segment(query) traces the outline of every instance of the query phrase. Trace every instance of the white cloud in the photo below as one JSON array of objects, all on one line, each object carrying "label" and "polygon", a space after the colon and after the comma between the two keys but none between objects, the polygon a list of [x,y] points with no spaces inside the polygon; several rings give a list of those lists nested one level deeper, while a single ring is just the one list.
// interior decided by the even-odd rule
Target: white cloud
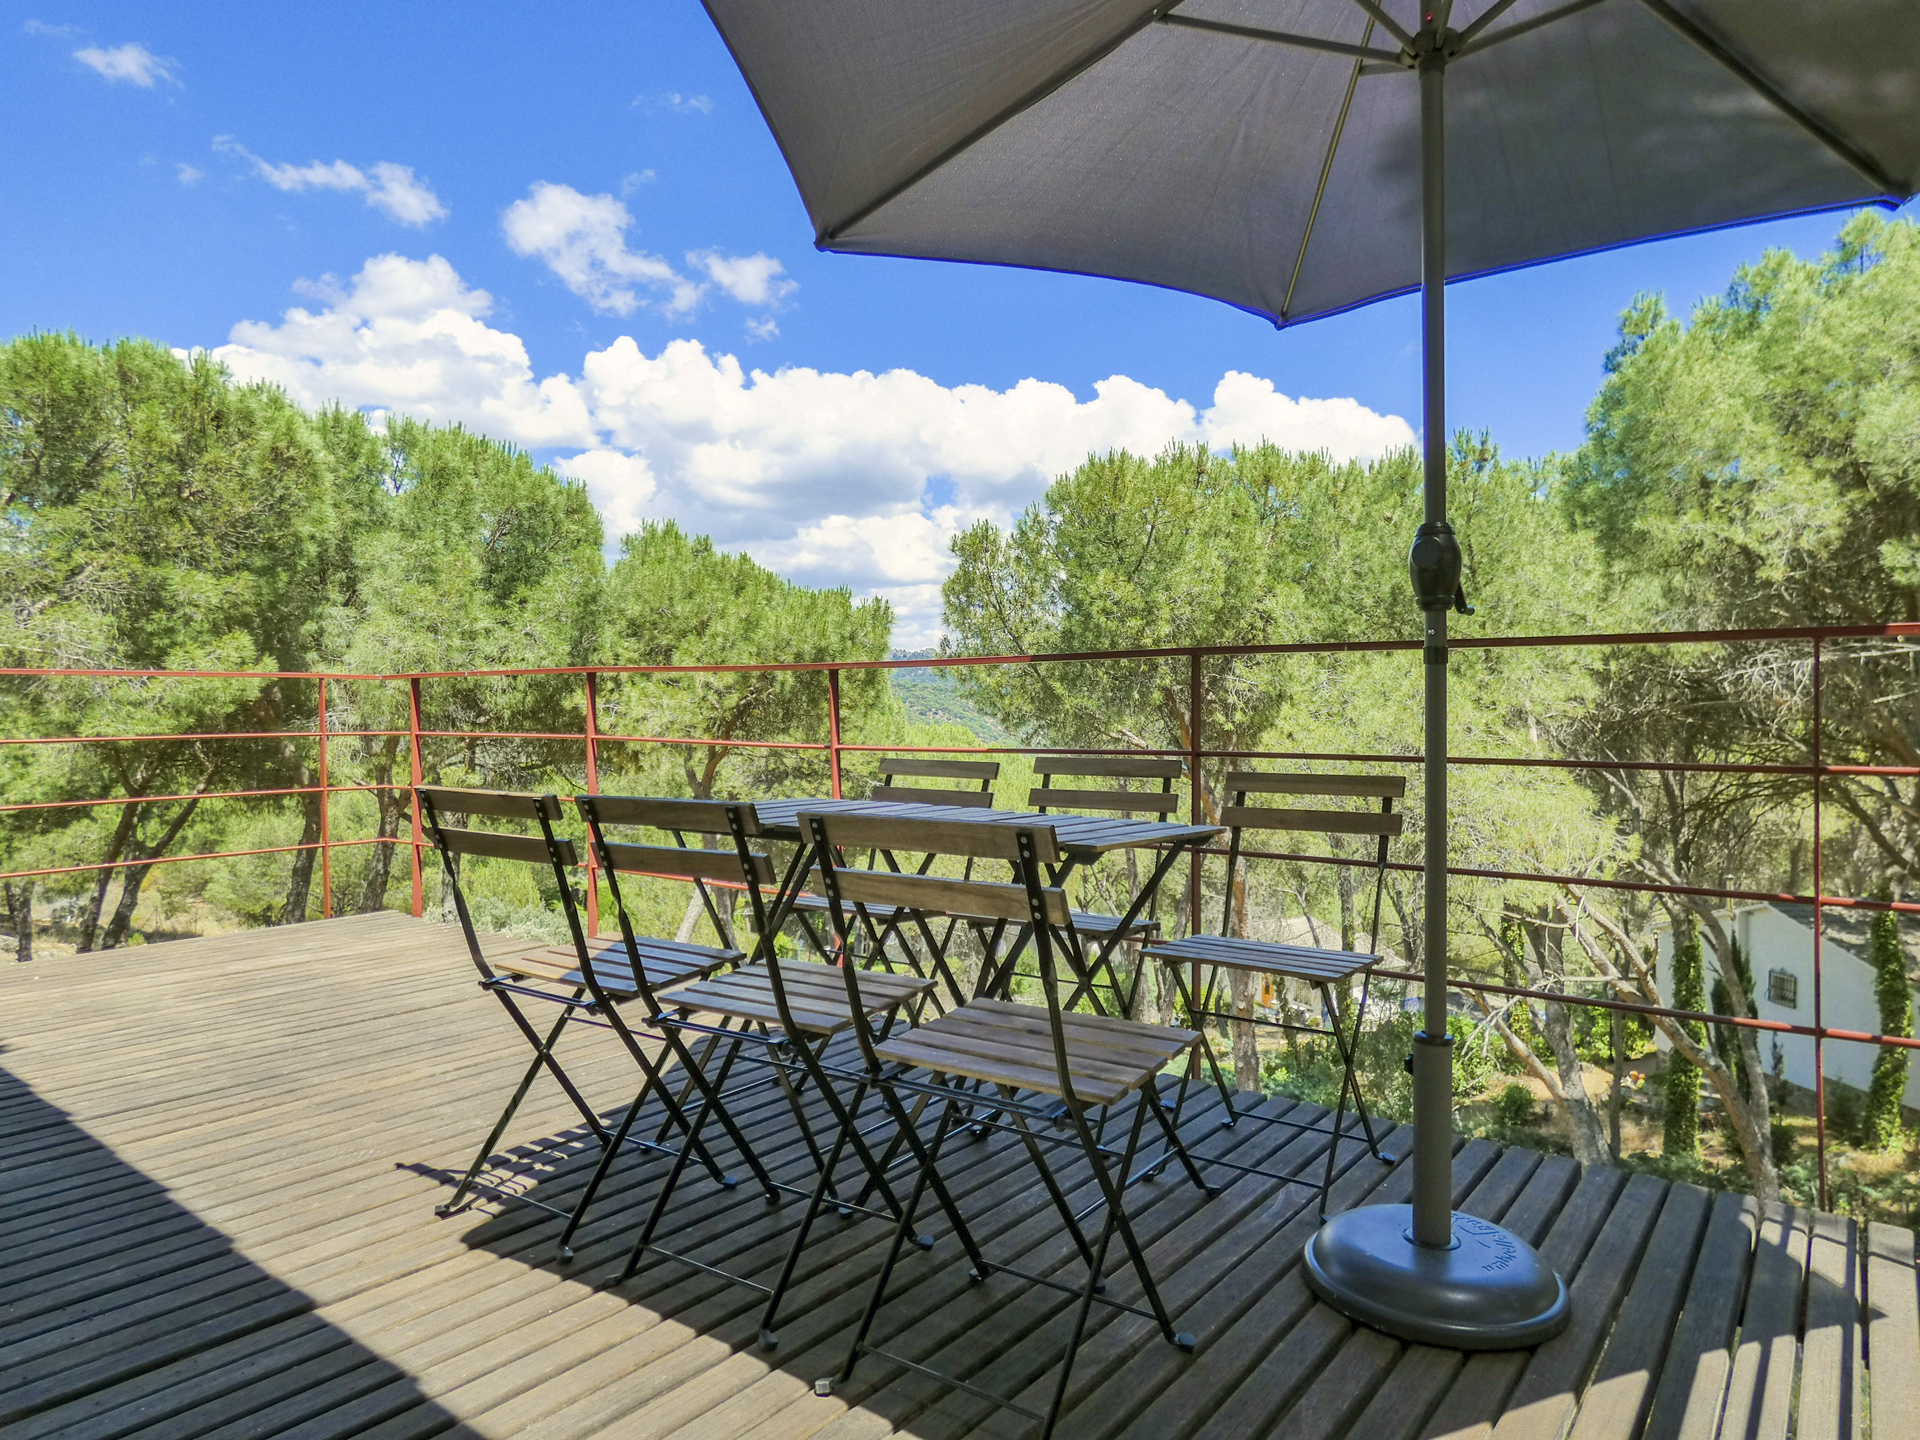
[{"label": "white cloud", "polygon": [[779,335],[779,326],[771,315],[748,320],[744,326],[750,340],[759,341],[771,340]]},{"label": "white cloud", "polygon": [[657,489],[657,482],[645,457],[610,449],[594,449],[554,461],[554,468],[566,476],[583,482],[604,520],[610,549],[616,546],[620,537],[637,530],[647,516],[645,507]]},{"label": "white cloud", "polygon": [[625,233],[634,221],[622,202],[608,193],[590,197],[566,185],[538,181],[526,197],[511,204],[503,216],[503,234],[516,255],[540,258],[570,289],[599,311],[630,315],[641,304],[635,285],[666,292],[663,308],[670,315],[691,313],[707,288],[676,271],[666,259],[627,248]]},{"label": "white cloud", "polygon": [[484,324],[493,302],[486,291],[465,286],[451,265],[437,254],[423,261],[390,254],[370,259],[345,287],[331,277],[296,287],[324,304],[320,309],[289,308],[278,325],[246,320],[232,327],[230,342],[212,352],[241,378],[271,380],[308,407],[333,402],[442,422],[459,421],[502,440],[528,446],[573,448],[595,444],[595,430],[576,386],[564,375],[537,380],[520,337]]},{"label": "white cloud", "polygon": [[422,226],[449,213],[428,183],[416,176],[412,167],[381,161],[364,170],[345,161],[274,164],[252,153],[230,136],[219,136],[213,141],[215,150],[236,154],[250,162],[258,176],[277,189],[295,193],[311,189],[361,193],[368,205],[381,210],[403,225]]},{"label": "white cloud", "polygon": [[633,106],[650,112],[662,108],[681,114],[711,114],[715,104],[710,97],[704,94],[686,95],[676,92],[665,92],[657,95],[642,95],[635,98]]},{"label": "white cloud", "polygon": [[45,36],[58,39],[67,39],[78,38],[82,33],[79,27],[68,25],[51,25],[30,17],[23,25],[23,33]]},{"label": "white cloud", "polygon": [[191,186],[204,178],[205,172],[185,162],[178,162],[177,167],[177,177],[181,184]]},{"label": "white cloud", "polygon": [[[139,42],[130,42],[110,48],[87,46],[72,53],[74,58],[95,71],[111,83],[126,82],[142,88],[154,88],[158,81],[179,84],[175,71],[178,62],[157,57]],[[66,27],[42,27],[34,33],[56,34]],[[34,31],[34,22],[29,22],[29,30]]]},{"label": "white cloud", "polygon": [[924,645],[939,632],[939,585],[952,567],[947,541],[982,516],[1003,524],[1088,453],[1123,447],[1150,455],[1171,440],[1221,447],[1268,438],[1293,449],[1327,449],[1337,458],[1366,458],[1415,442],[1408,423],[1344,399],[1289,398],[1260,377],[1227,371],[1204,408],[1119,374],[1100,381],[1086,401],[1059,384],[1029,378],[1002,391],[976,385],[945,386],[912,371],[759,370],[690,339],[674,340],[650,357],[628,336],[583,357],[579,374],[536,377],[519,337],[484,324],[492,299],[464,283],[443,258],[375,257],[345,286],[331,279],[302,287],[321,307],[289,310],[278,325],[244,321],[214,354],[243,376],[271,379],[308,405],[331,400],[469,426],[528,447],[575,451],[555,467],[586,484],[615,539],[648,517],[672,517],[797,579],[887,596],[900,615],[899,644]]},{"label": "white cloud", "polygon": [[745,305],[764,306],[773,305],[798,288],[797,283],[785,277],[784,267],[780,261],[761,253],[730,258],[709,250],[689,253],[686,258],[689,265],[706,272],[713,282],[734,299]]}]

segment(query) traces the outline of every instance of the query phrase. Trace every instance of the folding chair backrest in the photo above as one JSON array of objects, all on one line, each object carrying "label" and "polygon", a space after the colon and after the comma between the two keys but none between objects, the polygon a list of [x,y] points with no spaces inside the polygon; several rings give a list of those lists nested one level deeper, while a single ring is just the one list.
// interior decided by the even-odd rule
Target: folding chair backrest
[{"label": "folding chair backrest", "polygon": [[[926,915],[1026,923],[1032,919],[1033,902],[1025,885],[831,866],[813,872],[809,882],[847,905],[896,906]],[[1040,904],[1049,924],[1065,927],[1070,917],[1064,892],[1057,887],[1041,887]]]},{"label": "folding chair backrest", "polygon": [[[708,883],[744,889],[763,949],[769,942],[762,890],[777,880],[770,857],[751,848],[748,838],[762,834],[754,805],[744,802],[582,794],[576,801],[608,884],[630,958],[644,992],[651,1001],[639,963],[637,940],[619,885],[619,874],[639,875],[692,882],[719,936],[725,939],[727,933]],[[604,833],[607,826],[633,826],[668,831],[681,843],[671,845],[609,841]],[[726,836],[729,843],[717,849],[685,844],[687,834]]]},{"label": "folding chair backrest", "polygon": [[980,821],[903,818],[854,813],[824,813],[801,811],[796,818],[804,833],[818,835],[837,850],[858,849],[897,851],[1019,861],[1023,855],[1020,836],[1025,831],[1038,861],[1044,864],[1058,863],[1061,856],[1052,826],[1015,826]]},{"label": "folding chair backrest", "polygon": [[[1117,756],[1052,755],[1035,757],[1033,768],[1041,783],[1029,791],[1028,805],[1046,814],[1050,808],[1084,811],[1169,815],[1178,809],[1179,800],[1172,790],[1174,780],[1185,774],[1185,763],[1178,758]],[[1053,785],[1056,776],[1072,780],[1110,778],[1122,782],[1133,779],[1160,780],[1159,791]]]},{"label": "folding chair backrest", "polygon": [[[442,859],[447,884],[474,963],[486,979],[496,978],[484,956],[460,882],[458,857],[469,856],[551,867],[576,951],[585,964],[586,948],[568,873],[579,866],[579,855],[572,839],[554,834],[553,826],[563,814],[556,796],[447,787],[421,786],[414,791],[421,818]],[[474,829],[448,824],[446,818],[454,815],[523,821],[538,827],[535,834]]]},{"label": "folding chair backrest", "polygon": [[[1072,917],[1064,889],[1046,883],[1044,865],[1056,862],[1061,854],[1053,826],[955,821],[899,821],[870,816],[802,812],[798,818],[819,866],[813,878],[831,902],[837,934],[850,933],[844,906],[890,905],[933,917],[1027,925],[1035,945],[1060,1086],[1070,1105],[1073,1097],[1055,963],[1056,944],[1073,947]],[[904,849],[1011,861],[1016,875],[1013,884],[845,867],[836,856],[854,848]],[[869,1063],[877,1064],[870,1025],[855,1004],[855,1034]]]},{"label": "folding chair backrest", "polygon": [[[888,757],[879,762],[878,771],[881,778],[872,788],[868,798],[877,801],[924,804],[974,808],[991,808],[993,802],[992,789],[1000,770],[1000,762]],[[911,778],[940,778],[975,782],[977,789],[896,784],[894,779],[905,776]]]},{"label": "folding chair backrest", "polygon": [[584,814],[589,803],[603,825],[640,826],[673,832],[724,835],[733,834],[729,812],[739,812],[747,835],[761,834],[756,812],[751,804],[721,800],[594,795],[578,797]]},{"label": "folding chair backrest", "polygon": [[[1377,948],[1380,907],[1391,839],[1404,833],[1405,816],[1392,810],[1395,801],[1405,797],[1407,782],[1404,776],[1230,772],[1223,787],[1230,800],[1220,813],[1220,822],[1231,829],[1223,932],[1230,930],[1234,872],[1243,851],[1242,837],[1247,830],[1378,837],[1375,860],[1376,881],[1369,949]],[[1378,811],[1318,806],[1248,804],[1249,796],[1276,796],[1328,800],[1348,798],[1379,799]]]}]

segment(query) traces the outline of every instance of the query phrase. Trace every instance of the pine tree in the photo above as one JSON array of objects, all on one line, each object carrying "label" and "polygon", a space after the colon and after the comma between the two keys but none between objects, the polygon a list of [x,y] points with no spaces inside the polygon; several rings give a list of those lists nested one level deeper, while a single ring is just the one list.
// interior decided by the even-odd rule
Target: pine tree
[{"label": "pine tree", "polygon": [[[1881,1033],[1908,1037],[1912,1035],[1913,1010],[1897,916],[1892,911],[1877,912],[1871,930],[1869,957],[1875,975],[1875,990]],[[1910,1052],[1900,1047],[1883,1047],[1875,1061],[1870,1085],[1864,1129],[1867,1144],[1879,1149],[1892,1148],[1901,1138],[1901,1103],[1906,1084]]]},{"label": "pine tree", "polygon": [[[1700,1071],[1676,1050],[1670,1050],[1665,1076],[1663,1149],[1668,1156],[1697,1154]],[[1701,944],[1697,918],[1689,914],[1684,927],[1676,931],[1672,960],[1672,1006],[1681,1011],[1703,1012],[1706,1008]],[[1705,1044],[1705,1023],[1691,1020],[1682,1026],[1696,1044]]]}]

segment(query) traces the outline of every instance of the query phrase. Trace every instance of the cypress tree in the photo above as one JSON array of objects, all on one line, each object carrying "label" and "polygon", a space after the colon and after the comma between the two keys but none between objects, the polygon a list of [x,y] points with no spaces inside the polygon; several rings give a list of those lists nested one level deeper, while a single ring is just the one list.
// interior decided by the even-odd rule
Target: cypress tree
[{"label": "cypress tree", "polygon": [[[1697,1154],[1700,1071],[1676,1050],[1670,1050],[1665,1075],[1663,1149],[1668,1156]],[[1676,928],[1672,956],[1672,1004],[1675,1009],[1698,1012],[1706,1011],[1702,955],[1697,916],[1688,915],[1684,927]],[[1705,1023],[1697,1021],[1682,1022],[1685,1031],[1696,1044],[1705,1044]]]},{"label": "cypress tree", "polygon": [[[1911,1036],[1913,1018],[1911,994],[1906,974],[1904,947],[1900,940],[1898,919],[1894,911],[1877,912],[1871,928],[1869,959],[1874,971],[1875,990],[1881,1032],[1888,1035]],[[1906,1085],[1910,1052],[1898,1047],[1882,1047],[1875,1062],[1870,1085],[1864,1130],[1867,1143],[1876,1148],[1889,1149],[1901,1139],[1901,1102]]]}]

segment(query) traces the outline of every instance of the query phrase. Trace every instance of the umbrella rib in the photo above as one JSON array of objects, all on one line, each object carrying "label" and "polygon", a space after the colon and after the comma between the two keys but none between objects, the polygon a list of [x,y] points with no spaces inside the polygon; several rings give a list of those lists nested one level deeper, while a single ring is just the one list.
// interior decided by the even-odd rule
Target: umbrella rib
[{"label": "umbrella rib", "polygon": [[1157,0],[1134,20],[1035,86],[998,113],[935,155],[932,159],[837,222],[824,228],[817,243],[823,244],[838,237],[914,187],[966,151],[1106,58],[1131,38],[1165,16],[1181,0]]},{"label": "umbrella rib", "polygon": [[[1285,324],[1330,175],[1336,153],[1365,61],[1356,59],[1329,144],[1287,289],[1280,308],[1280,323]],[[1371,37],[1375,24],[1370,18],[1360,40],[1363,48]]]},{"label": "umbrella rib", "polygon": [[1487,26],[1497,19],[1515,4],[1518,0],[1498,0],[1468,25],[1459,35],[1459,44],[1464,47],[1480,34]]},{"label": "umbrella rib", "polygon": [[1375,0],[1354,0],[1355,4],[1404,46],[1411,47],[1414,42],[1414,37],[1394,20]]},{"label": "umbrella rib", "polygon": [[[1220,34],[1392,64],[1397,68],[1406,68],[1404,53],[1305,35],[1200,18],[1168,14],[1161,22],[1168,27]],[[1373,22],[1369,21],[1369,33]]]},{"label": "umbrella rib", "polygon": [[[1468,37],[1472,32],[1463,33],[1461,47],[1454,52],[1454,59],[1464,58],[1563,19],[1599,4],[1603,0],[1571,0],[1567,3],[1500,29],[1482,40],[1471,42]],[[1488,14],[1497,13],[1498,6]],[[1479,22],[1471,29],[1477,31]]]},{"label": "umbrella rib", "polygon": [[1905,200],[1908,188],[1897,182],[1869,156],[1800,107],[1696,22],[1675,10],[1666,0],[1639,0],[1642,5],[1667,23],[1689,41],[1719,63],[1889,198]]}]

